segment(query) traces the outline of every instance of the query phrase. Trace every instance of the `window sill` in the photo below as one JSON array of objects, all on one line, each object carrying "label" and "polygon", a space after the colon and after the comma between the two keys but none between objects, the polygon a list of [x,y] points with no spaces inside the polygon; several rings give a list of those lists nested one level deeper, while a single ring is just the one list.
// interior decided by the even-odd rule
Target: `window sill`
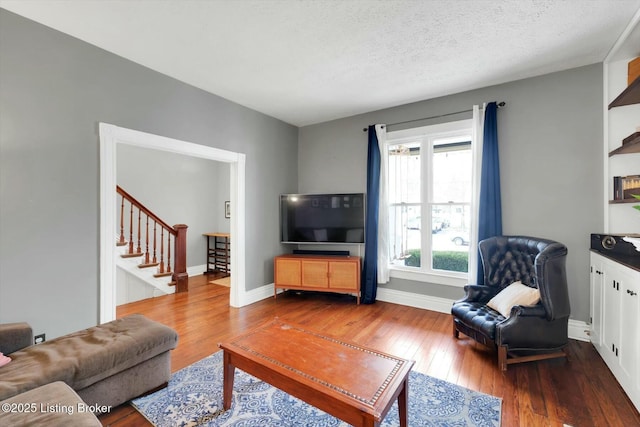
[{"label": "window sill", "polygon": [[389,269],[390,277],[395,278],[436,284],[461,288],[468,284],[468,279],[466,274],[462,277],[456,277],[444,274],[428,273],[406,268],[395,266],[390,266]]}]

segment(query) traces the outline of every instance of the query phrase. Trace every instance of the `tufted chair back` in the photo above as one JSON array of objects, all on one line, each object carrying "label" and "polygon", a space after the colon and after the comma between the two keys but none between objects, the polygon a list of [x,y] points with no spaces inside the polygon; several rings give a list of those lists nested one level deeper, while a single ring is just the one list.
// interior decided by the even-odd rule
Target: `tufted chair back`
[{"label": "tufted chair back", "polygon": [[515,281],[520,281],[524,284],[540,290],[541,296],[541,303],[545,310],[547,319],[551,320],[569,316],[570,308],[566,277],[565,260],[567,249],[565,245],[554,241],[526,236],[497,236],[481,241],[479,245],[480,254],[484,270],[484,286],[496,287],[501,290]]}]

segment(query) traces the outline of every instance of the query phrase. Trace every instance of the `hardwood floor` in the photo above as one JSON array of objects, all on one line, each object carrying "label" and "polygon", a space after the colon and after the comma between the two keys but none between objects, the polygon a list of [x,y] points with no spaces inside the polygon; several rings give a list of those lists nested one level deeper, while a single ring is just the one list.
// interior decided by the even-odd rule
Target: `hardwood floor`
[{"label": "hardwood floor", "polygon": [[[289,293],[241,308],[229,308],[229,287],[208,284],[205,276],[190,278],[190,292],[183,294],[174,294],[128,304],[117,308],[117,317],[138,312],[174,328],[179,334],[178,346],[172,353],[172,371],[176,371],[217,351],[218,343],[274,317],[304,325],[309,328],[416,361],[414,370],[475,390],[503,398],[502,425],[507,426],[615,426],[640,426],[640,416],[591,344],[572,340],[567,349],[570,361],[560,359],[512,365],[505,374],[498,370],[496,353],[463,336],[459,340],[453,339],[450,315],[383,302],[357,306],[353,297],[333,294],[303,294]],[[151,425],[129,405],[123,405],[101,417],[102,424],[119,427]]]}]

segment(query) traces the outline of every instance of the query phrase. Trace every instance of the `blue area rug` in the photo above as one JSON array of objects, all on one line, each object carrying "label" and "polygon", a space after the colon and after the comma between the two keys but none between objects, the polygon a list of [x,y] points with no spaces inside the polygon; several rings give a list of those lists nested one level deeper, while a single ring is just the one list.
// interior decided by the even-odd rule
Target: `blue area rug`
[{"label": "blue area rug", "polygon": [[[157,427],[217,426],[254,427],[279,426],[323,426],[348,427],[348,424],[319,410],[236,368],[232,408],[228,411],[222,411],[222,391],[223,387],[222,350],[173,374],[168,387],[150,395],[131,401],[135,408]],[[499,426],[501,415],[501,399],[474,391],[416,372],[411,372],[409,378],[408,423],[409,427],[428,426],[448,427],[453,426]],[[399,426],[397,401],[382,422],[381,427]]]}]

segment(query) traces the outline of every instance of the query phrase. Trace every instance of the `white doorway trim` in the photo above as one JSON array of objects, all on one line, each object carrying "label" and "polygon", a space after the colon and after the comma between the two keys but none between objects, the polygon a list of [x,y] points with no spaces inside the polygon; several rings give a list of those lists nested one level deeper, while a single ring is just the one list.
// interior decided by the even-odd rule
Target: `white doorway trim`
[{"label": "white doorway trim", "polygon": [[104,123],[99,123],[100,155],[100,319],[100,324],[116,318],[116,270],[114,244],[115,231],[117,226],[116,177],[116,156],[117,144],[125,144],[228,163],[230,164],[230,198],[232,211],[230,229],[234,247],[231,253],[231,264],[234,270],[231,277],[230,306],[240,307],[250,302],[245,290],[245,174],[246,155],[242,154],[119,127]]}]

